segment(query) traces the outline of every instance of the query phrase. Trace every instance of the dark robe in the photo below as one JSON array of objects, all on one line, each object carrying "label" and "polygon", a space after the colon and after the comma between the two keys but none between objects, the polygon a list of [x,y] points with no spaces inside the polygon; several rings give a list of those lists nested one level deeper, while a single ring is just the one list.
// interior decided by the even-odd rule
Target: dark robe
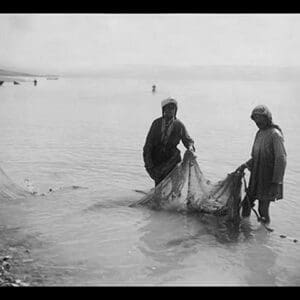
[{"label": "dark robe", "polygon": [[156,185],[165,178],[168,174],[181,160],[180,150],[176,147],[182,140],[183,145],[188,149],[190,145],[194,145],[194,142],[189,135],[184,125],[180,120],[176,119],[174,120],[172,129],[166,143],[163,143],[162,138],[163,133],[162,129],[163,121],[163,116],[153,121],[147,136],[145,144],[143,148],[143,157],[146,169],[150,176],[155,182]]},{"label": "dark robe", "polygon": [[[284,140],[282,134],[278,129],[272,127],[257,132],[252,149],[251,159],[246,163],[251,173],[249,181],[248,195],[252,201],[257,200],[267,200],[272,201],[283,198],[283,181],[286,165],[286,151],[284,145]],[[275,199],[269,196],[270,187],[272,183],[278,184],[277,195]]]}]

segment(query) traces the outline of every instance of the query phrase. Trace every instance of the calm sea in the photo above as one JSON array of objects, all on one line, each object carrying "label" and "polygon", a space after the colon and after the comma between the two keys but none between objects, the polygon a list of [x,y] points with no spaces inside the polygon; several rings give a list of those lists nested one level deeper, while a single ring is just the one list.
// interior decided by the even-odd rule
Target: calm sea
[{"label": "calm sea", "polygon": [[[46,193],[50,188],[57,191],[44,197],[33,197],[23,200],[8,201],[0,200],[0,226],[11,232],[15,243],[25,245],[30,251],[33,261],[27,263],[35,272],[27,275],[35,285],[276,285],[300,285],[300,206],[298,197],[300,193],[300,118],[300,86],[298,82],[278,81],[241,81],[169,80],[156,78],[155,82],[145,79],[86,77],[82,78],[61,78],[57,81],[40,80],[37,86],[26,83],[19,85],[4,84],[0,89],[0,166],[13,181],[24,188],[29,181],[37,193]],[[216,218],[161,211],[152,211],[146,208],[131,208],[127,206],[142,196],[133,190],[148,190],[154,185],[143,168],[142,151],[146,135],[153,120],[161,115],[160,101],[168,96],[174,96],[179,102],[178,117],[185,125],[195,142],[198,163],[205,176],[212,181],[219,181],[249,158],[254,137],[257,129],[250,117],[251,110],[258,104],[267,104],[273,114],[273,120],[283,129],[288,157],[288,163],[285,178],[284,199],[271,205],[272,233],[259,226],[254,215],[237,230],[227,227]],[[281,234],[298,239],[298,244],[280,236]],[[153,84],[157,84],[157,92],[153,95],[150,90]]]}]

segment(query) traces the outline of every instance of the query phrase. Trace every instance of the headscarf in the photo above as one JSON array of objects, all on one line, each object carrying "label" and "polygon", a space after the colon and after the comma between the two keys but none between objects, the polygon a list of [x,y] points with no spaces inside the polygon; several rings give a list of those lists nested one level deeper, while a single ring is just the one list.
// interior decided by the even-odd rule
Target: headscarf
[{"label": "headscarf", "polygon": [[268,107],[265,105],[257,105],[253,110],[251,114],[251,119],[253,119],[253,116],[256,115],[262,115],[266,117],[268,121],[268,128],[274,128],[278,129],[283,135],[282,130],[278,125],[277,125],[273,123],[272,118],[272,114]]},{"label": "headscarf", "polygon": [[172,131],[174,123],[174,119],[176,119],[176,115],[178,107],[178,103],[177,102],[174,98],[170,97],[169,97],[161,101],[162,112],[163,114],[164,108],[164,107],[168,105],[169,104],[174,104],[175,106],[175,111],[174,118],[173,118],[168,122],[167,122],[164,117],[162,121],[162,126],[161,130],[162,134],[161,140],[164,145],[166,145],[168,141],[168,139]]},{"label": "headscarf", "polygon": [[174,104],[175,106],[175,119],[176,117],[177,110],[178,108],[178,104],[176,100],[172,97],[169,97],[167,98],[161,101],[163,102],[161,102],[162,112],[163,112],[165,106],[169,104]]}]

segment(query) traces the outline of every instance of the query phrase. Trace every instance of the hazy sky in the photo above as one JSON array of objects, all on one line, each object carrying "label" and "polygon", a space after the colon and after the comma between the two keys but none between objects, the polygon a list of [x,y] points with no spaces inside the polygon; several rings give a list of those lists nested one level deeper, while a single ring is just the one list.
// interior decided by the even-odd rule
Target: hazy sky
[{"label": "hazy sky", "polygon": [[119,64],[177,65],[268,65],[283,66],[300,66],[300,14],[0,14],[0,68],[8,68],[16,70],[29,71],[36,70],[60,72],[78,70],[96,70],[106,67]]}]

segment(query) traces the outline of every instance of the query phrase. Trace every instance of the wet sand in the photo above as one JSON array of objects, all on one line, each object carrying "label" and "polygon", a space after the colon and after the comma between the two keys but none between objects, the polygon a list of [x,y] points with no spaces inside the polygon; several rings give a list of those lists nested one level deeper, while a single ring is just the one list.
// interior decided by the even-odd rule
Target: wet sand
[{"label": "wet sand", "polygon": [[32,242],[24,235],[20,231],[18,227],[12,228],[1,225],[0,230],[0,287],[5,286],[30,286],[32,285],[37,286],[42,284],[42,280],[39,275],[39,270],[33,265],[34,259],[31,254]]}]

